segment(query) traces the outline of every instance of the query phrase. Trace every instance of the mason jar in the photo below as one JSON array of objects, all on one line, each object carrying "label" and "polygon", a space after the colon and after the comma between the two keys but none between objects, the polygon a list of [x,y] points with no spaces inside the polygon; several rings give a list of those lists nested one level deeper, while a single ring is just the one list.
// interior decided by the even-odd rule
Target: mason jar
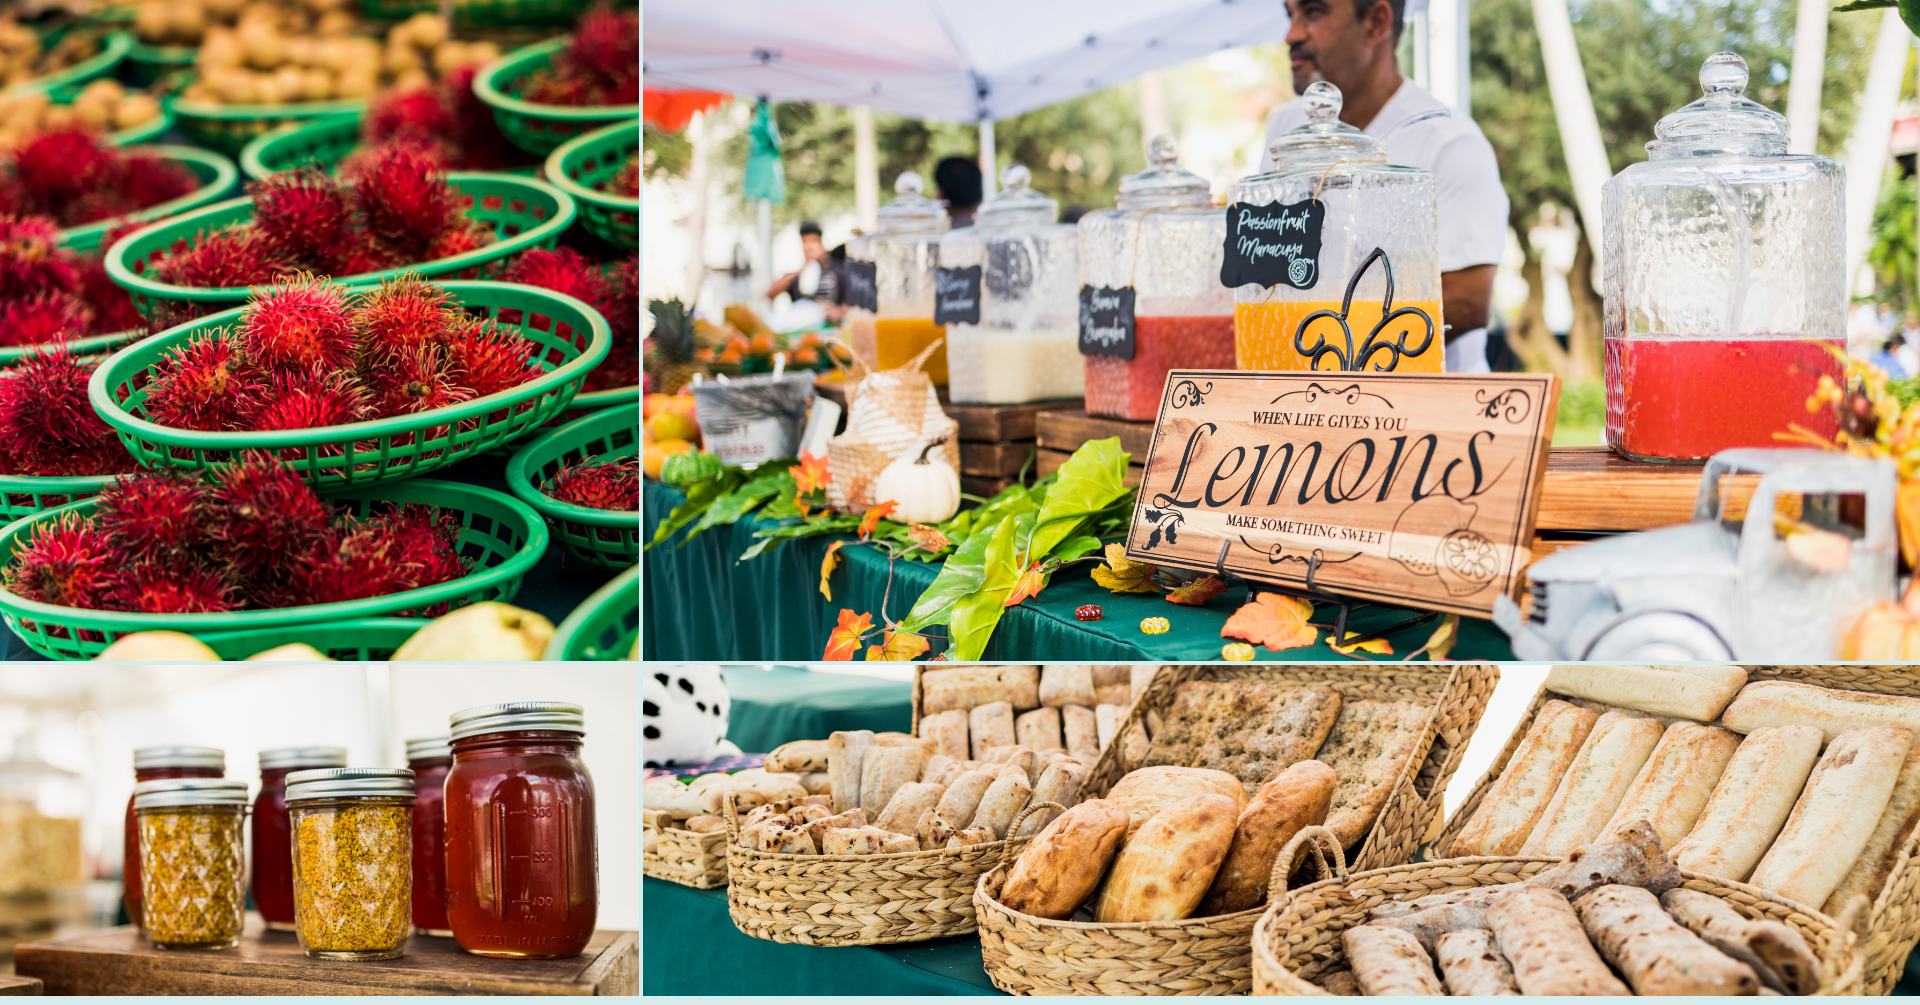
[{"label": "mason jar", "polygon": [[[174,778],[220,779],[224,773],[224,752],[218,748],[202,746],[168,745],[138,748],[134,752],[135,783]],[[133,795],[126,803],[123,838],[123,902],[128,916],[137,927],[144,930],[144,917],[142,911],[142,877],[138,826]]]},{"label": "mason jar", "polygon": [[248,785],[243,781],[218,779],[160,779],[136,784],[134,800],[139,836],[143,889],[141,905],[149,944],[164,950],[218,950],[236,946],[245,923],[245,818],[248,811]]},{"label": "mason jar", "polygon": [[293,772],[287,778],[287,801],[293,829],[292,855],[297,931],[302,947],[309,957],[339,960],[382,960],[402,956],[411,931],[413,773],[410,769],[334,768]]},{"label": "mason jar", "polygon": [[412,916],[416,934],[451,936],[446,910],[445,826],[444,797],[445,781],[452,764],[451,740],[448,735],[408,739],[406,743],[408,766],[415,774],[415,805],[413,815],[413,839]]}]

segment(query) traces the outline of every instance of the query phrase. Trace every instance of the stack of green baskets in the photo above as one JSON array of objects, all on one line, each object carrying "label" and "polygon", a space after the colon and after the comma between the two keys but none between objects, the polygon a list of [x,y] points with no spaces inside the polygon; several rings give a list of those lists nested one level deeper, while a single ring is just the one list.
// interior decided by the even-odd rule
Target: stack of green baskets
[{"label": "stack of green baskets", "polygon": [[640,198],[604,191],[600,186],[640,149],[640,124],[637,118],[629,122],[612,124],[568,141],[553,151],[546,162],[547,179],[573,197],[580,207],[581,222],[586,229],[606,241],[627,248],[637,248]]},{"label": "stack of green baskets", "polygon": [[563,502],[542,491],[562,467],[589,461],[610,462],[639,456],[639,405],[594,410],[535,439],[512,456],[505,475],[511,491],[550,520],[555,537],[567,555],[591,564],[621,568],[639,561],[640,516],[638,510],[618,511],[595,509]]},{"label": "stack of green baskets", "polygon": [[47,92],[64,85],[81,84],[111,74],[125,58],[134,44],[133,35],[124,31],[115,31],[102,38],[101,50],[91,57],[57,72],[20,83],[5,90],[8,95],[20,95],[35,92]]},{"label": "stack of green baskets", "polygon": [[141,148],[140,152],[154,154],[183,165],[193,172],[202,184],[182,197],[111,219],[61,230],[61,246],[75,251],[90,252],[97,250],[105,234],[111,229],[133,222],[157,221],[193,210],[225,197],[235,188],[239,173],[231,159],[217,153],[192,147],[168,145],[149,145]]},{"label": "stack of green baskets", "polygon": [[146,419],[143,408],[151,375],[168,352],[204,332],[236,322],[244,308],[236,308],[184,324],[121,350],[95,370],[88,392],[95,411],[116,430],[128,450],[145,467],[203,468],[227,461],[246,450],[271,450],[322,490],[397,481],[445,467],[530,431],[565,408],[590,370],[606,356],[611,336],[605,320],[588,305],[562,294],[523,285],[492,282],[441,282],[461,309],[489,317],[535,344],[536,361],[547,373],[509,391],[414,414],[311,429],[234,432],[205,432],[164,427]]},{"label": "stack of green baskets", "polygon": [[[357,487],[328,496],[364,518],[377,503],[420,503],[436,507],[459,520],[458,551],[474,560],[472,572],[458,580],[370,599],[278,609],[196,614],[150,614],[79,609],[34,602],[0,587],[0,618],[35,651],[55,659],[92,659],[123,634],[165,629],[198,635],[315,626],[355,619],[384,617],[418,611],[443,603],[455,607],[486,600],[511,601],[526,574],[539,560],[549,542],[544,520],[534,510],[508,495],[471,485],[426,479],[415,480]],[[62,519],[67,514],[88,515],[95,503],[88,499],[20,519],[0,529],[0,567],[9,564],[37,528]]]},{"label": "stack of green baskets", "polygon": [[257,180],[279,172],[312,163],[330,169],[359,144],[363,112],[348,112],[283,125],[260,135],[248,142],[239,155],[240,170],[247,178]]},{"label": "stack of green baskets", "polygon": [[482,68],[474,78],[475,95],[494,109],[494,115],[504,134],[515,144],[532,153],[546,155],[572,138],[613,123],[637,120],[641,110],[638,104],[615,106],[559,106],[522,101],[517,97],[522,79],[547,66],[553,55],[566,47],[571,38],[563,37],[519,49]]},{"label": "stack of green baskets", "polygon": [[153,45],[136,40],[130,45],[123,71],[135,84],[148,85],[172,74],[190,70],[197,59],[200,46]]},{"label": "stack of green baskets", "polygon": [[[457,24],[510,25],[570,21],[590,6],[592,0],[454,0],[453,15]],[[419,12],[435,12],[441,8],[437,0],[362,0],[361,7],[367,17],[380,20],[400,20]]]},{"label": "stack of green baskets", "polygon": [[[571,197],[544,182],[502,174],[454,172],[448,175],[449,183],[469,200],[467,216],[492,228],[500,239],[471,252],[376,273],[337,277],[338,282],[370,285],[411,271],[432,278],[477,277],[482,267],[533,247],[550,247],[575,217],[576,205]],[[176,241],[190,241],[197,233],[252,220],[252,199],[245,196],[203,207],[126,236],[109,248],[104,263],[113,280],[131,293],[142,313],[151,317],[157,307],[166,302],[191,303],[203,310],[216,310],[246,302],[250,287],[197,288],[163,283],[151,278],[157,253],[167,252]]]},{"label": "stack of green baskets", "polygon": [[386,661],[408,638],[430,622],[423,619],[401,618],[357,618],[332,623],[270,628],[258,628],[202,634],[198,639],[211,648],[224,660],[241,660],[280,646],[301,643],[311,646],[331,659],[345,661]]},{"label": "stack of green baskets", "polygon": [[[253,138],[288,123],[302,122],[333,115],[364,112],[368,102],[360,99],[262,105],[231,105],[192,101],[176,95],[163,102],[181,130],[198,144],[235,156]],[[190,78],[181,80],[182,88],[190,82]]]},{"label": "stack of green baskets", "polygon": [[610,661],[631,659],[638,635],[640,566],[636,565],[611,580],[581,603],[557,628],[543,656],[548,661]]}]

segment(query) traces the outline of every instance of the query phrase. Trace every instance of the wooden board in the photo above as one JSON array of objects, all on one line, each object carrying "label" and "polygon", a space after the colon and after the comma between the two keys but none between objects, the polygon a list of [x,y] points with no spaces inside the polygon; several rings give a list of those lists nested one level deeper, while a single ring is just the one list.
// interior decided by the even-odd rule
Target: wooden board
[{"label": "wooden board", "polygon": [[637,932],[599,930],[581,957],[556,960],[522,960],[479,957],[463,953],[451,938],[414,936],[404,956],[390,961],[330,961],[307,958],[293,933],[267,932],[258,914],[249,914],[246,931],[236,949],[207,952],[168,952],[152,949],[131,925],[73,937],[19,945],[15,953],[15,972],[44,981],[46,994],[234,994],[335,995],[359,994],[638,995]]},{"label": "wooden board", "polygon": [[[1016,479],[1012,476],[996,477],[989,477],[961,474],[960,481],[962,492],[984,498],[990,498],[1014,483]],[[1030,473],[1028,484],[1039,475]]]},{"label": "wooden board", "polygon": [[1155,424],[1150,421],[1135,421],[1089,416],[1081,409],[1058,409],[1044,412],[1037,417],[1036,433],[1039,447],[1071,453],[1090,440],[1119,436],[1122,448],[1132,455],[1132,463],[1143,464],[1151,443]]},{"label": "wooden board", "polygon": [[1035,441],[972,442],[963,440],[960,444],[961,474],[993,478],[1017,475],[1025,465],[1031,474],[1029,461],[1034,451]]},{"label": "wooden board", "polygon": [[1558,378],[1537,374],[1295,373],[1171,370],[1125,550],[1133,560],[1196,570],[1221,569],[1255,580],[1303,588],[1313,568],[1313,586],[1352,598],[1486,617],[1531,560],[1531,543],[1558,398]]},{"label": "wooden board", "polygon": [[44,994],[43,982],[36,978],[24,977],[8,974],[0,974],[0,996],[35,996]]},{"label": "wooden board", "polygon": [[946,414],[957,422],[959,440],[989,442],[1031,440],[1035,439],[1035,418],[1043,411],[1063,409],[1084,410],[1084,399],[1059,400],[1013,405],[981,405],[948,403],[943,397],[942,407]]},{"label": "wooden board", "polygon": [[[1541,530],[1634,531],[1690,522],[1704,464],[1654,464],[1626,460],[1604,446],[1554,448],[1551,452],[1536,527]],[[1729,520],[1742,517],[1760,476],[1749,474],[1733,477],[1724,488]]]}]

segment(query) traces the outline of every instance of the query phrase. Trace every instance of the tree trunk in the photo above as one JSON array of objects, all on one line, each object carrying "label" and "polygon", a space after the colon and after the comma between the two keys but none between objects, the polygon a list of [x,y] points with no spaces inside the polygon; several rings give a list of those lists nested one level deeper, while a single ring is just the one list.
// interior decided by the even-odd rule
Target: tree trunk
[{"label": "tree trunk", "polygon": [[1603,378],[1603,311],[1601,298],[1592,285],[1593,259],[1584,218],[1576,217],[1581,233],[1567,280],[1573,311],[1573,318],[1568,341],[1566,368],[1560,372],[1564,380],[1575,383],[1594,382]]},{"label": "tree trunk", "polygon": [[1529,287],[1528,295],[1514,326],[1508,336],[1509,345],[1521,360],[1528,371],[1557,373],[1564,377],[1567,355],[1544,322],[1544,269],[1542,261],[1523,231],[1516,227],[1515,233],[1524,255],[1522,275]]}]

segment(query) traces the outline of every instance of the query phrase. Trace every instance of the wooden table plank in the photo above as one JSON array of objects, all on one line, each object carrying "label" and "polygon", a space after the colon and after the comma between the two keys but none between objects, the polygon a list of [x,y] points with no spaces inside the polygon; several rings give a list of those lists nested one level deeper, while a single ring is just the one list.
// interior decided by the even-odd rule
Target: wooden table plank
[{"label": "wooden table plank", "polygon": [[1041,413],[1036,423],[1036,436],[1040,447],[1070,453],[1089,440],[1120,436],[1122,448],[1131,454],[1134,464],[1144,463],[1155,427],[1154,421],[1133,421],[1087,416],[1082,409],[1054,409]]},{"label": "wooden table plank", "polygon": [[35,996],[44,994],[43,982],[37,978],[25,977],[9,974],[0,974],[0,996]]},{"label": "wooden table plank", "polygon": [[963,440],[960,444],[961,474],[991,478],[1001,478],[1018,474],[1022,467],[1027,465],[1035,447],[1035,441],[972,442]]},{"label": "wooden table plank", "polygon": [[[1540,530],[1635,531],[1690,522],[1704,464],[1653,464],[1624,460],[1607,447],[1555,447],[1550,453],[1536,527]],[[1728,518],[1742,517],[1759,479],[1756,475],[1734,477],[1728,490]]]},{"label": "wooden table plank", "polygon": [[1035,419],[1041,412],[1063,409],[1082,412],[1085,405],[1083,399],[1065,399],[1013,405],[986,405],[942,403],[943,410],[959,424],[958,435],[960,440],[989,442],[1031,440],[1035,438]]},{"label": "wooden table plank", "polygon": [[63,939],[21,944],[15,951],[15,972],[44,982],[47,994],[279,994],[283,995],[382,994],[634,995],[638,993],[637,932],[599,930],[581,957],[556,960],[525,960],[479,957],[462,952],[451,938],[416,936],[409,941],[405,955],[395,960],[351,962],[307,958],[293,933],[267,932],[258,914],[250,914],[240,945],[231,950],[207,952],[168,952],[153,949],[130,925]]}]

